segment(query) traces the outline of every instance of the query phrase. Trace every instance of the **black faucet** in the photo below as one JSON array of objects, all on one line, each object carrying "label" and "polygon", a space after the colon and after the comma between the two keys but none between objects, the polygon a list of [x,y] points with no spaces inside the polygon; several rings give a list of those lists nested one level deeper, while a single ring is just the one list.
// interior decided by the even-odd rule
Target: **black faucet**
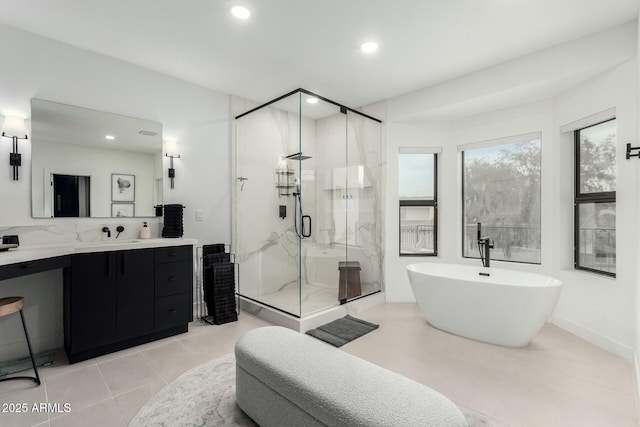
[{"label": "black faucet", "polygon": [[[477,224],[477,243],[479,247],[483,267],[490,268],[490,249],[494,248],[494,245],[490,238],[486,236],[483,237],[481,234],[481,224],[479,221]],[[480,275],[490,275],[487,273],[482,273],[481,271]]]},{"label": "black faucet", "polygon": [[107,237],[109,238],[111,237],[111,233],[109,228],[105,226],[106,227],[103,227],[101,231],[104,233],[107,233]]},{"label": "black faucet", "polygon": [[120,233],[124,231],[126,229],[122,226],[120,225],[116,228],[117,234],[115,238],[117,239],[119,237]]}]

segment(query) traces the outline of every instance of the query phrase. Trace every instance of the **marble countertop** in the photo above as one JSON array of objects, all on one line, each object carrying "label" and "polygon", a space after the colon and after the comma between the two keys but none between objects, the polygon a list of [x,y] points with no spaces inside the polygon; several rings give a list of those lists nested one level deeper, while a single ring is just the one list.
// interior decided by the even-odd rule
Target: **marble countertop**
[{"label": "marble countertop", "polygon": [[198,240],[187,238],[154,238],[150,239],[134,239],[122,240],[112,239],[94,242],[82,242],[64,243],[41,245],[22,245],[16,248],[0,252],[0,266],[61,256],[77,253],[83,253],[125,250],[188,245],[195,245]]}]

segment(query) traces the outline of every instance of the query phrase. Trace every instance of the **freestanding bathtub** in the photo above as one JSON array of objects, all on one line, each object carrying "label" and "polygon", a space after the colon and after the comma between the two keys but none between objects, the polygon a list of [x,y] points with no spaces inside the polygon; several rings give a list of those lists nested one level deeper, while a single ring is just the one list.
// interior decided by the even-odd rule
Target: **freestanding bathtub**
[{"label": "freestanding bathtub", "polygon": [[[407,271],[414,295],[427,321],[436,328],[458,335],[476,340],[494,344],[516,347],[525,346],[542,328],[554,310],[562,288],[561,281],[547,276],[496,268],[487,269],[479,267],[451,264],[420,263],[407,266]],[[479,272],[490,273],[489,277],[480,275]]]}]

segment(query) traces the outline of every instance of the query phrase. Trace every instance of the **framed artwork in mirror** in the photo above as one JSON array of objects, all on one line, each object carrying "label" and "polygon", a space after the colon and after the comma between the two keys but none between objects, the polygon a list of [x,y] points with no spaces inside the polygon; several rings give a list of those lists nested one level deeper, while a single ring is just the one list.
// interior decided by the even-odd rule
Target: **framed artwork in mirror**
[{"label": "framed artwork in mirror", "polygon": [[135,175],[129,174],[115,174],[115,173],[111,175],[112,187],[112,202],[135,202]]},{"label": "framed artwork in mirror", "polygon": [[112,217],[134,217],[135,211],[135,203],[112,203]]}]

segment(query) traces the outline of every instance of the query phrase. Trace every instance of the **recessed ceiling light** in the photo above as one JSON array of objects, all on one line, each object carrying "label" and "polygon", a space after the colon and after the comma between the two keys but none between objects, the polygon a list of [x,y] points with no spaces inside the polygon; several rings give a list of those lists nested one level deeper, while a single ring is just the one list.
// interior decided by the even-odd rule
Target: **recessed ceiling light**
[{"label": "recessed ceiling light", "polygon": [[233,6],[230,10],[231,14],[238,19],[243,20],[245,20],[249,18],[251,14],[250,10],[244,6],[236,5],[237,6]]},{"label": "recessed ceiling light", "polygon": [[363,43],[360,47],[360,50],[365,53],[370,53],[375,52],[378,48],[378,43],[377,43],[373,41]]},{"label": "recessed ceiling light", "polygon": [[312,104],[317,104],[318,102],[318,98],[314,97],[310,97],[306,99],[307,103]]},{"label": "recessed ceiling light", "polygon": [[105,135],[105,139],[110,140],[114,140],[115,138],[115,136],[111,135]]}]

